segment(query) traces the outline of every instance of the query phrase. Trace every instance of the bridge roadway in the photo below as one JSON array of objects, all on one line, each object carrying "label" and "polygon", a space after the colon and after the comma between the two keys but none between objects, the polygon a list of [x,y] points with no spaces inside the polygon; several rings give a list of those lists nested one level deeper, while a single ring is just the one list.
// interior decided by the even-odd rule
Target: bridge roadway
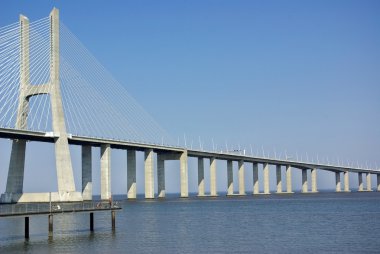
[{"label": "bridge roadway", "polygon": [[[343,166],[328,165],[324,164],[267,158],[221,152],[209,151],[204,151],[157,144],[141,143],[128,141],[98,138],[72,135],[68,135],[69,144],[91,147],[106,147],[131,151],[145,151],[145,173],[151,174],[149,180],[146,176],[145,183],[145,194],[146,198],[154,198],[153,177],[153,151],[157,153],[158,183],[158,197],[165,197],[164,160],[181,160],[181,196],[186,198],[188,194],[187,157],[194,157],[198,158],[198,186],[199,196],[205,196],[204,189],[204,164],[203,159],[210,159],[210,196],[216,196],[216,165],[215,160],[227,160],[228,195],[237,195],[233,193],[233,186],[232,161],[239,161],[239,195],[245,195],[244,182],[244,162],[252,163],[254,172],[254,187],[253,194],[259,194],[258,172],[258,164],[263,164],[264,190],[264,194],[269,194],[269,165],[276,165],[277,187],[277,193],[282,193],[281,165],[286,167],[286,176],[287,180],[286,193],[292,193],[291,174],[290,168],[296,168],[302,170],[302,192],[308,192],[308,181],[307,170],[311,168],[312,188],[311,192],[317,192],[316,173],[316,169],[330,171],[335,173],[336,181],[336,191],[341,192],[341,186],[340,173],[344,173],[344,191],[349,191],[349,182],[348,172],[354,173],[358,173],[359,191],[371,191],[371,174],[377,175],[377,190],[380,191],[380,171],[368,169]],[[4,128],[0,128],[0,138],[15,139],[21,139],[31,141],[46,142],[53,143],[58,135],[51,132],[28,131],[16,129]],[[136,179],[130,179],[128,185],[128,198],[136,198]],[[108,199],[111,192],[108,186],[106,191],[102,192],[102,199]],[[366,174],[367,180],[367,188],[363,189],[362,174]],[[131,164],[128,161],[128,176],[131,172],[132,178],[135,178],[136,173],[129,170]],[[151,164],[147,166],[147,158],[151,159]],[[181,155],[186,153],[186,158],[183,159]],[[134,155],[132,158],[134,164],[136,159]],[[151,152],[150,158],[147,151]],[[108,174],[107,178],[111,178]]]},{"label": "bridge roadway", "polygon": [[[158,152],[168,152],[181,153],[187,150],[189,157],[194,157],[213,158],[223,160],[231,160],[236,161],[243,160],[247,162],[258,163],[267,163],[271,165],[282,165],[286,166],[289,165],[301,169],[317,168],[323,170],[335,172],[344,172],[348,171],[358,173],[380,173],[379,171],[368,169],[343,166],[338,166],[306,162],[301,162],[269,158],[257,157],[246,155],[226,153],[222,152],[204,151],[193,149],[187,149],[180,147],[162,145],[158,144],[140,143],[136,142],[119,140],[90,137],[83,136],[69,135],[69,144],[75,145],[99,147],[105,144],[109,144],[111,148],[127,150],[145,151],[147,149],[153,149]],[[54,143],[54,134],[50,133],[35,131],[29,131],[4,128],[0,128],[0,138],[15,139],[22,139],[30,141],[34,141]]]}]

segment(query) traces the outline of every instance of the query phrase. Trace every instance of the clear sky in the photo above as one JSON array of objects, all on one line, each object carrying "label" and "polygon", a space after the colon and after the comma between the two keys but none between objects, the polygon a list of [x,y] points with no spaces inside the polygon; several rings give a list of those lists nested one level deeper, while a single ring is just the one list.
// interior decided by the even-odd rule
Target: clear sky
[{"label": "clear sky", "polygon": [[[278,154],[286,149],[288,154],[312,157],[349,160],[380,167],[380,1],[359,0],[299,1],[213,1],[209,0],[197,1],[8,1],[0,1],[0,27],[17,21],[20,12],[33,20],[47,16],[55,5],[60,11],[61,19],[65,24],[115,77],[165,129],[183,144],[184,133],[188,143],[198,147],[199,135],[206,146],[211,147],[212,142],[224,148],[225,144],[244,147],[250,151],[250,143],[255,151],[263,146],[266,152]],[[0,154],[0,189],[4,189],[4,179],[7,171],[8,155]],[[0,140],[0,150],[7,150],[10,144]],[[177,185],[169,186],[169,190],[178,191]]]}]

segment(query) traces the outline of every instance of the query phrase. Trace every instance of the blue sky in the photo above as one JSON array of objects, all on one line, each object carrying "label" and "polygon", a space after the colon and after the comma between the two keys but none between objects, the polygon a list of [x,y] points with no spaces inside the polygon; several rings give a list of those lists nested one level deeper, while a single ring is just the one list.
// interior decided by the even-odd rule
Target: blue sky
[{"label": "blue sky", "polygon": [[[195,146],[200,135],[206,146],[211,147],[212,140],[222,148],[226,144],[249,148],[250,144],[256,149],[263,146],[267,152],[287,150],[288,154],[302,154],[311,157],[329,157],[330,161],[337,158],[380,166],[380,14],[380,1],[211,1],[0,1],[0,27],[17,21],[20,12],[33,20],[47,16],[54,5],[60,9],[61,19],[82,42],[113,75],[174,138],[180,137],[181,143],[185,133],[188,144],[193,140]],[[6,175],[7,163],[1,163],[1,175]],[[0,148],[8,148],[8,143],[1,141]],[[1,161],[7,161],[8,157],[0,154]]]}]

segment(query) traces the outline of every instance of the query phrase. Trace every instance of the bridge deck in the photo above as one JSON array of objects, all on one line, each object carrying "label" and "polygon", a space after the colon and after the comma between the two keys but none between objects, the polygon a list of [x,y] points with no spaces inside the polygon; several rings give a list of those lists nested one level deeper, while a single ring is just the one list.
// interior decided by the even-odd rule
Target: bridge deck
[{"label": "bridge deck", "polygon": [[[302,169],[316,168],[334,172],[342,172],[346,171],[355,172],[380,174],[380,171],[376,170],[351,166],[341,166],[318,163],[295,161],[281,159],[258,157],[245,155],[211,151],[204,151],[193,149],[187,149],[182,147],[178,147],[155,144],[138,143],[129,141],[107,139],[69,135],[68,142],[73,145],[81,145],[100,146],[104,144],[109,144],[111,148],[122,149],[129,149],[141,151],[145,149],[153,149],[161,152],[180,153],[186,150],[188,151],[188,157],[195,157],[208,158],[215,157],[216,159],[231,160],[243,160],[247,162],[264,163],[268,163],[272,165],[290,165],[290,166]],[[0,128],[0,138],[17,139],[23,139],[31,141],[45,142],[49,142],[53,143],[55,140],[54,136],[48,135],[48,133],[36,131],[22,130],[10,128]]]}]

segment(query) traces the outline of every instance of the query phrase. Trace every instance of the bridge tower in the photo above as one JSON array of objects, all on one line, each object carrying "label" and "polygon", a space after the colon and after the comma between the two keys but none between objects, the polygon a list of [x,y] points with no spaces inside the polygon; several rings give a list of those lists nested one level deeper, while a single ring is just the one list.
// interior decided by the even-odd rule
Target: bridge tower
[{"label": "bridge tower", "polygon": [[30,84],[29,47],[29,21],[27,17],[20,14],[20,88],[16,126],[17,129],[26,130],[29,107],[29,99],[34,96],[45,94],[50,95],[52,114],[52,124],[55,141],[55,158],[57,174],[58,188],[58,193],[23,193],[26,141],[24,140],[13,140],[5,194],[1,195],[1,202],[5,203],[16,202],[45,202],[50,200],[55,201],[82,201],[82,197],[81,193],[75,191],[75,186],[71,159],[68,141],[68,135],[66,131],[65,120],[62,102],[59,75],[60,58],[59,53],[59,10],[55,8],[50,12],[50,78],[47,84],[42,84],[34,85]]}]

